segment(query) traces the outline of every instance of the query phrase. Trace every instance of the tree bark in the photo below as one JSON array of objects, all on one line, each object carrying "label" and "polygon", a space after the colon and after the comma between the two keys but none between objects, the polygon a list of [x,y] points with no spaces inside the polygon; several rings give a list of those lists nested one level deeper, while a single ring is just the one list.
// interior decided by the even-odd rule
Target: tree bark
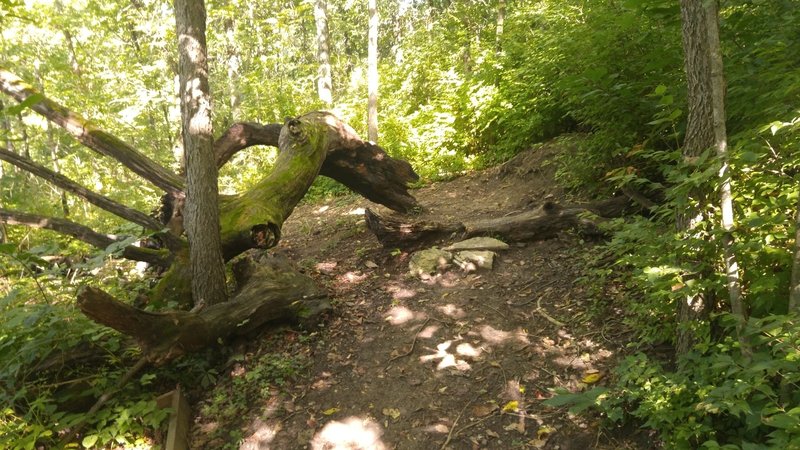
[{"label": "tree bark", "polygon": [[720,180],[720,199],[721,223],[724,233],[722,241],[724,262],[731,312],[736,321],[736,333],[742,355],[748,361],[752,355],[752,350],[745,333],[747,314],[743,299],[737,257],[734,247],[733,229],[735,227],[729,158],[727,143],[726,116],[724,103],[725,93],[724,69],[719,34],[719,19],[718,4],[716,0],[703,2],[705,10],[706,27],[709,45],[709,53],[712,117],[714,137],[714,146],[717,157],[721,163],[719,174]]},{"label": "tree bark", "polygon": [[317,84],[319,98],[325,105],[329,107],[333,104],[332,93],[332,82],[330,58],[330,51],[327,15],[327,0],[316,0],[314,8],[317,42],[317,54],[319,65]]},{"label": "tree bark", "polygon": [[30,108],[63,128],[81,143],[100,154],[113,158],[143,178],[149,181],[166,192],[181,191],[183,186],[183,181],[176,175],[170,172],[126,143],[112,135],[96,127],[89,121],[52,100],[44,96],[15,75],[0,68],[0,91],[10,96],[20,103],[31,102]]},{"label": "tree bark", "polygon": [[[331,178],[370,200],[400,212],[408,212],[418,207],[416,200],[408,192],[408,184],[418,180],[418,176],[407,161],[392,158],[379,146],[362,140],[353,129],[330,113],[315,112],[311,113],[334,129],[336,136],[328,145],[327,155],[320,170],[320,174]],[[230,127],[214,144],[219,168],[238,151],[254,145],[266,145],[278,147],[278,136],[282,126],[274,124],[264,125],[252,123],[238,123]]]},{"label": "tree bark", "polygon": [[246,335],[271,322],[292,320],[314,325],[321,314],[331,309],[325,294],[319,290],[311,279],[292,268],[286,260],[281,258],[270,258],[257,264],[248,258],[244,258],[234,266],[234,275],[240,288],[228,302],[211,306],[198,311],[190,312],[177,311],[161,313],[143,311],[121,302],[100,290],[92,287],[86,287],[78,294],[78,305],[85,314],[97,322],[103,324],[135,338],[151,362],[158,364],[165,363],[185,353],[202,349],[232,335]]},{"label": "tree bark", "polygon": [[204,304],[212,305],[227,300],[224,264],[221,245],[218,201],[217,170],[214,154],[211,115],[211,99],[208,78],[208,69],[205,33],[206,15],[204,0],[175,0],[175,10],[179,55],[179,71],[183,137],[187,182],[184,226],[188,236],[192,269],[192,292],[195,305]]},{"label": "tree bark", "polygon": [[[706,14],[707,13],[701,2],[696,0],[681,0],[682,32],[682,39],[684,50],[688,92],[687,99],[688,105],[686,133],[683,148],[683,156],[685,160],[690,161],[713,147],[715,142],[712,105],[711,100],[711,72]],[[712,307],[706,293],[687,295],[678,305],[677,328],[675,346],[675,351],[678,356],[688,353],[699,338],[699,329],[707,319]],[[696,227],[699,222],[706,219],[701,212],[692,206],[688,206],[687,210],[678,212],[676,223],[679,230],[689,233]],[[703,198],[705,194],[698,189],[690,195],[696,200]]]},{"label": "tree bark", "polygon": [[96,206],[109,212],[153,231],[159,231],[164,226],[153,218],[148,216],[141,212],[127,207],[113,200],[87,189],[64,176],[13,153],[0,149],[0,159],[45,180],[62,189],[70,192]]},{"label": "tree bark", "polygon": [[533,210],[510,215],[496,214],[497,217],[479,220],[447,223],[423,221],[410,221],[381,216],[370,210],[365,213],[367,225],[384,247],[410,250],[434,244],[445,240],[460,239],[477,236],[489,236],[498,237],[510,241],[532,241],[548,239],[556,236],[559,232],[574,228],[591,235],[601,234],[592,221],[582,218],[583,213],[590,212],[606,218],[619,217],[632,209],[630,199],[621,196],[609,200],[587,204],[562,206],[554,203],[548,202]]},{"label": "tree bark", "polygon": [[[703,2],[694,0],[681,0],[681,12],[683,24],[683,42],[688,91],[688,108],[687,127],[683,151],[684,159],[691,160],[707,150],[714,149],[721,163],[720,176],[720,198],[724,235],[722,240],[724,263],[731,309],[737,323],[737,335],[743,356],[749,357],[750,349],[744,335],[746,314],[742,299],[736,256],[734,252],[732,231],[734,224],[725,122],[723,66],[719,39],[718,8],[716,0]],[[678,321],[675,349],[678,356],[686,354],[699,338],[697,333],[703,322],[707,321],[712,306],[706,294],[689,295],[679,304]],[[691,209],[680,213],[677,222],[679,229],[691,233],[698,221],[710,219],[696,210]],[[702,200],[707,190],[699,188],[691,196]],[[699,276],[707,277],[707,273]]]},{"label": "tree bark", "polygon": [[[47,229],[76,238],[100,249],[104,249],[120,240],[117,236],[100,234],[85,226],[66,219],[43,216],[8,210],[0,209],[0,221],[9,225],[22,225],[32,228]],[[130,245],[122,248],[122,256],[127,259],[147,262],[162,267],[169,267],[172,261],[172,257],[168,251],[143,248]]]},{"label": "tree bark", "polygon": [[800,315],[800,201],[798,201],[797,209],[795,217],[795,246],[790,284],[790,290],[788,312],[790,314],[796,314]]},{"label": "tree bark", "polygon": [[368,140],[374,143],[378,143],[378,37],[379,17],[377,7],[376,0],[368,0],[369,19],[368,40],[368,67],[367,71],[368,85]]}]

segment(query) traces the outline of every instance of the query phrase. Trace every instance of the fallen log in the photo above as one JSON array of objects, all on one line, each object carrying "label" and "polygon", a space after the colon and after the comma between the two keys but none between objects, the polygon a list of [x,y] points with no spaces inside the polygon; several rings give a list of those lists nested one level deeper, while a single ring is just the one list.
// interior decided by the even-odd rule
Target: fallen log
[{"label": "fallen log", "polygon": [[186,353],[202,349],[228,337],[246,335],[270,323],[293,321],[310,326],[316,324],[321,315],[329,311],[331,307],[326,294],[316,285],[312,279],[296,270],[285,257],[263,257],[258,263],[245,256],[234,264],[233,271],[238,289],[229,301],[204,308],[196,308],[192,311],[149,312],[134,307],[120,301],[101,290],[90,286],[85,287],[78,293],[78,305],[82,312],[93,320],[134,338],[150,362],[160,365]]},{"label": "fallen log", "polygon": [[384,247],[391,248],[414,249],[430,245],[436,242],[454,238],[466,238],[478,236],[494,236],[510,241],[532,241],[548,239],[556,236],[559,232],[570,229],[578,229],[587,234],[598,234],[599,230],[594,222],[582,216],[588,213],[607,218],[620,217],[630,210],[631,202],[627,197],[620,196],[607,200],[579,205],[562,206],[552,202],[547,202],[535,209],[514,214],[481,220],[449,223],[430,221],[410,221],[394,217],[382,216],[369,209],[365,213],[367,225]]}]

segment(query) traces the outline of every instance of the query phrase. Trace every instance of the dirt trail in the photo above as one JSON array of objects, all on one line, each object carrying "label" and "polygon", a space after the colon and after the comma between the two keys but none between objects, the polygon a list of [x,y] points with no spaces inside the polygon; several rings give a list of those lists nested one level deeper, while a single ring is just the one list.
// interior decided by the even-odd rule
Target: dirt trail
[{"label": "dirt trail", "polygon": [[[622,344],[611,337],[621,333],[617,319],[597,321],[588,311],[603,307],[576,282],[582,275],[581,254],[592,249],[572,232],[544,242],[517,244],[500,253],[493,270],[467,274],[456,268],[427,281],[407,275],[409,254],[382,248],[365,226],[361,208],[375,206],[352,195],[325,203],[300,206],[285,225],[283,241],[276,251],[283,252],[330,290],[336,311],[319,332],[314,346],[307,349],[313,361],[308,377],[275,398],[268,406],[255,405],[244,431],[243,449],[373,449],[642,448],[625,440],[600,431],[597,425],[540,404],[554,386],[578,390],[582,378],[595,371],[604,376],[617,358]],[[474,219],[526,209],[547,199],[561,201],[565,194],[553,183],[554,164],[550,161],[556,151],[569,151],[554,143],[523,154],[506,165],[414,191],[424,210],[419,219]]]}]

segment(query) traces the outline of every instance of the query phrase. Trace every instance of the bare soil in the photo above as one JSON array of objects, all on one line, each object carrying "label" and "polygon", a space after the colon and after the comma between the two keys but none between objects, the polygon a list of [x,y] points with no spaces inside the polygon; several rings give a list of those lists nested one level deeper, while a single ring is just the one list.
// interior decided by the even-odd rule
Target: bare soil
[{"label": "bare soil", "polygon": [[[305,343],[299,344],[297,332],[273,333],[269,346],[293,345],[313,361],[306,375],[279,389],[266,404],[254,404],[242,424],[242,449],[582,449],[653,448],[645,436],[601,427],[599,419],[573,416],[565,410],[542,405],[556,387],[576,392],[587,388],[587,375],[604,385],[616,361],[622,356],[627,336],[618,310],[579,281],[587,272],[584,255],[594,247],[574,233],[564,232],[557,238],[541,242],[511,243],[511,249],[499,253],[493,269],[467,273],[456,267],[425,281],[408,274],[409,253],[383,248],[365,226],[363,207],[378,208],[360,197],[345,196],[322,203],[300,205],[285,225],[283,240],[275,251],[285,253],[330,292],[335,311]],[[414,192],[423,209],[417,220],[466,220],[487,218],[529,208],[548,200],[567,201],[554,179],[556,153],[570,151],[569,145],[555,141],[522,154],[502,166],[429,185]],[[221,448],[223,443],[207,438],[215,418],[198,416],[193,432],[196,448]],[[258,352],[265,343],[253,342],[251,351]]]}]

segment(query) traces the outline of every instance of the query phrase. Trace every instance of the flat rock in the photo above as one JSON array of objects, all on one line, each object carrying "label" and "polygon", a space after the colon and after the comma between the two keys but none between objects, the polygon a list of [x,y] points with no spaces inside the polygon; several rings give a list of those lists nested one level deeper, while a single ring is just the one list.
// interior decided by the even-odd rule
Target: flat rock
[{"label": "flat rock", "polygon": [[409,263],[409,269],[412,274],[417,275],[428,275],[436,273],[449,267],[453,259],[452,253],[436,248],[429,249],[418,251],[412,254]]},{"label": "flat rock", "polygon": [[452,251],[473,250],[490,250],[494,251],[507,250],[510,246],[504,242],[494,238],[486,237],[476,237],[455,243],[450,246],[445,248],[444,250]]},{"label": "flat rock", "polygon": [[470,251],[462,251],[455,254],[454,262],[467,272],[472,272],[478,269],[492,270],[495,253],[491,251]]}]

